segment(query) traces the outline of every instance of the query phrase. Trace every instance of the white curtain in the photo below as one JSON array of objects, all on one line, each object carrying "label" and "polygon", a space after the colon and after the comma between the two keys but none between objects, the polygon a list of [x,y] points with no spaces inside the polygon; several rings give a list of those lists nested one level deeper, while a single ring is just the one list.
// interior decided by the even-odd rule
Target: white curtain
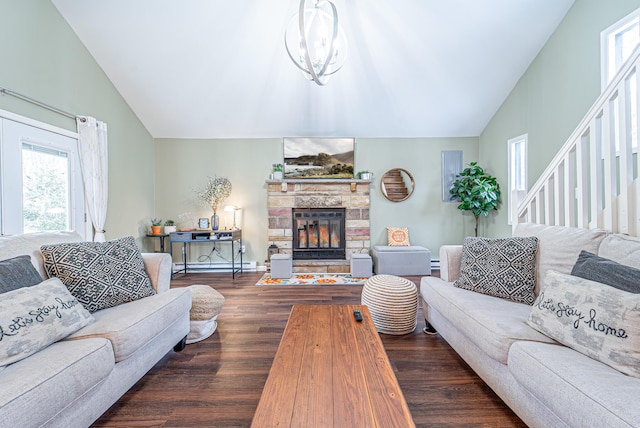
[{"label": "white curtain", "polygon": [[84,117],[78,116],[77,122],[79,153],[86,203],[95,233],[93,240],[99,242],[105,242],[105,232],[104,227],[106,219],[108,195],[108,150],[107,127],[106,123],[99,121],[92,117]]}]

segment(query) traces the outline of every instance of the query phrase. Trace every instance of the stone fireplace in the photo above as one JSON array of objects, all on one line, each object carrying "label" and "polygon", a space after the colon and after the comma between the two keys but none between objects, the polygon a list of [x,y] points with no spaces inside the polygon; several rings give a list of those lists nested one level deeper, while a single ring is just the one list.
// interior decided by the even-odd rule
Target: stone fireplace
[{"label": "stone fireplace", "polygon": [[370,246],[370,226],[369,215],[370,193],[370,180],[331,179],[288,179],[284,180],[267,180],[268,200],[268,245],[275,244],[281,253],[291,253],[293,257],[293,267],[295,272],[323,272],[332,273],[349,272],[349,264],[352,253],[368,253]]}]

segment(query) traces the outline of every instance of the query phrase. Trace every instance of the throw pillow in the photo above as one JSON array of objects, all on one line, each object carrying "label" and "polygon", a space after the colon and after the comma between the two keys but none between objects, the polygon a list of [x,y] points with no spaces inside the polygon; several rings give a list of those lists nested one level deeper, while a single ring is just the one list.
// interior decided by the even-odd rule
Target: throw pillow
[{"label": "throw pillow", "polygon": [[95,242],[64,243],[52,245],[45,245],[40,248],[44,258],[45,269],[50,276],[56,276],[64,283],[85,308],[92,312],[150,296],[156,294],[151,284],[150,279],[145,270],[142,257],[133,237],[131,236],[101,243]]},{"label": "throw pillow", "polygon": [[408,234],[408,227],[387,227],[388,242],[388,246],[410,246]]},{"label": "throw pillow", "polygon": [[633,293],[640,293],[640,270],[632,267],[626,266],[588,252],[583,250],[579,255],[570,275],[576,276],[593,281],[609,285],[622,290]]},{"label": "throw pillow", "polygon": [[32,286],[40,283],[43,279],[32,264],[29,255],[22,255],[9,259],[0,261],[0,293],[8,292],[19,288]]},{"label": "throw pillow", "polygon": [[0,295],[0,366],[10,364],[25,358],[53,343],[66,337],[92,322],[94,318],[70,293],[63,283],[57,278],[51,278],[37,285],[17,289]]},{"label": "throw pillow", "polygon": [[534,290],[535,284],[535,264],[538,241],[535,237],[500,238],[494,239],[468,237],[464,239],[463,244],[460,267],[460,277],[454,282],[454,286],[473,291],[531,305],[535,300]]},{"label": "throw pillow", "polygon": [[527,322],[531,326],[544,334],[573,349],[631,376],[640,377],[640,295],[616,289],[607,285],[550,270],[543,281],[541,292],[534,304]]}]

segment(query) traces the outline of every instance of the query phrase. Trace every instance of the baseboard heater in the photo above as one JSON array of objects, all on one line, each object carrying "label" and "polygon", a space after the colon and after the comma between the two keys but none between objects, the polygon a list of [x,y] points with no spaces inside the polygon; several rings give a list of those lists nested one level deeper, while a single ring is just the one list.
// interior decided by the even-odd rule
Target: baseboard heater
[{"label": "baseboard heater", "polygon": [[[187,262],[187,268],[190,272],[193,268],[193,271],[206,272],[231,272],[232,264],[228,262]],[[242,264],[243,271],[256,271],[257,267],[257,261],[244,261]],[[172,271],[176,272],[184,269],[184,263],[175,262],[172,266]],[[240,268],[240,264],[239,262],[234,264],[236,269]]]},{"label": "baseboard heater", "polygon": [[438,259],[432,259],[431,262],[431,269],[434,270],[440,270],[440,260]]}]

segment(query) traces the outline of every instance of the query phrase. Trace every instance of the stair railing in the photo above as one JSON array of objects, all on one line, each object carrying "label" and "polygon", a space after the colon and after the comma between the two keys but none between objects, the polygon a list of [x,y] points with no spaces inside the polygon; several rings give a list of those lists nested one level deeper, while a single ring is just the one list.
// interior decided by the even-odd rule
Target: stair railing
[{"label": "stair railing", "polygon": [[[603,228],[615,233],[621,233],[640,236],[640,184],[638,180],[638,141],[640,93],[639,75],[640,67],[640,47],[637,47],[629,59],[593,105],[520,204],[513,204],[512,223],[514,229],[518,223],[527,222],[550,225],[560,225],[592,229]],[[516,193],[511,196],[518,201]]]}]

